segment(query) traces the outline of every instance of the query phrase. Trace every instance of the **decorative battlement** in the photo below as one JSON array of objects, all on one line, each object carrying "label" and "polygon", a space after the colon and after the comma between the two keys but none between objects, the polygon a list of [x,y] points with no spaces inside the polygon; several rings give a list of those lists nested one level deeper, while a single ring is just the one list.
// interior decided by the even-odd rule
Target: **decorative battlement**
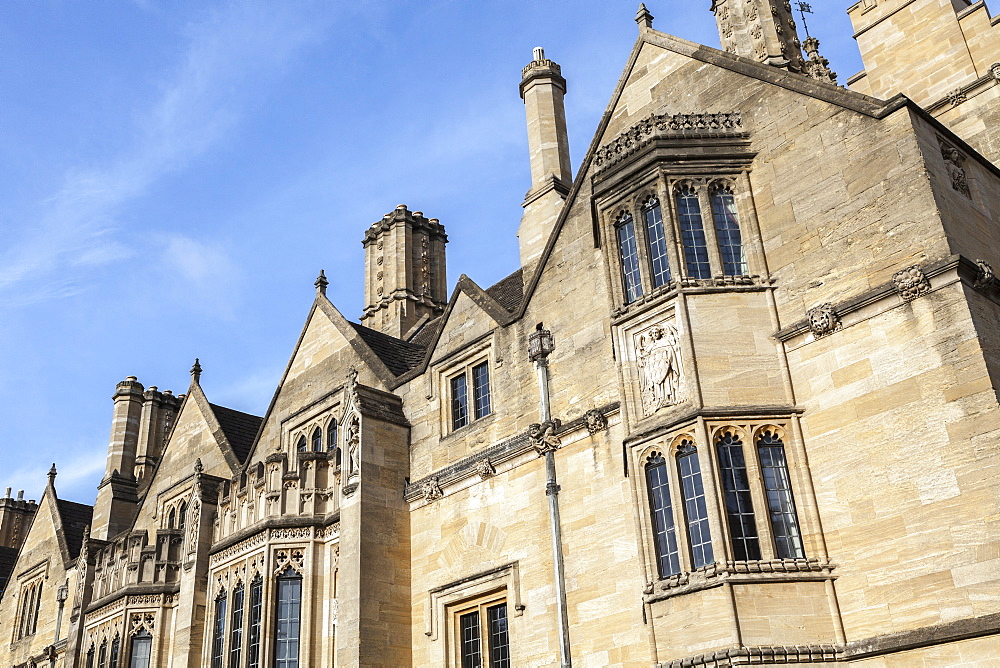
[{"label": "decorative battlement", "polygon": [[594,167],[598,173],[616,164],[657,138],[688,138],[721,137],[743,138],[749,135],[743,128],[740,112],[725,113],[679,114],[654,114],[642,120],[623,132],[610,142],[596,151],[594,157]]}]

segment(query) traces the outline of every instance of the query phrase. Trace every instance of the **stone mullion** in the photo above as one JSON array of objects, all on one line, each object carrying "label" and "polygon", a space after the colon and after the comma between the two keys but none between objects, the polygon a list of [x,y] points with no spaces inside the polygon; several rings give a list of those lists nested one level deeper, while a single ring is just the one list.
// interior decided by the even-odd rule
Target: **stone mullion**
[{"label": "stone mullion", "polygon": [[703,230],[705,235],[712,278],[724,276],[724,267],[716,233],[714,216],[708,189],[709,183],[698,186],[698,197],[701,214]]},{"label": "stone mullion", "polygon": [[[720,488],[718,470],[713,453],[712,441],[704,417],[698,416],[696,425],[699,465],[702,471],[702,485],[707,507],[709,525],[712,538],[714,561],[719,562],[719,555],[726,556],[728,561],[729,551],[727,525],[721,511],[722,505],[719,495]],[[718,550],[721,540],[722,550]]]},{"label": "stone mullion", "polygon": [[681,255],[679,251],[679,238],[675,228],[678,220],[671,195],[671,188],[665,176],[661,174],[657,181],[657,196],[660,202],[664,236],[668,260],[671,272],[671,283],[679,283],[680,277],[685,274],[681,262]]},{"label": "stone mullion", "polygon": [[655,290],[653,278],[652,262],[650,253],[649,238],[643,202],[641,197],[630,202],[628,208],[629,213],[633,216],[638,264],[640,268],[640,281],[643,296],[649,296]]},{"label": "stone mullion", "polygon": [[667,463],[667,470],[675,530],[675,536],[678,548],[678,556],[681,573],[691,572],[694,568],[688,531],[688,520],[682,490],[682,484],[679,466],[676,454],[677,450],[676,445],[681,439],[677,438],[666,451],[665,456]]},{"label": "stone mullion", "polygon": [[769,507],[767,501],[754,434],[755,425],[747,425],[745,429],[744,450],[744,459],[747,469],[748,483],[750,490],[762,559],[766,560],[775,559],[775,548],[770,519]]}]

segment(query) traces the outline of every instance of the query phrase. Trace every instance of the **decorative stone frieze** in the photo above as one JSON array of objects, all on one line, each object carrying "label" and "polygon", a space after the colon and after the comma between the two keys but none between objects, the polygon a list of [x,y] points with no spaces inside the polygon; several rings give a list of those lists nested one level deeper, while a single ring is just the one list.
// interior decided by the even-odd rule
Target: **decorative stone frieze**
[{"label": "decorative stone frieze", "polygon": [[902,299],[907,302],[912,301],[930,292],[931,285],[927,277],[921,268],[916,264],[893,274],[893,283],[897,292]]},{"label": "decorative stone frieze", "polygon": [[682,137],[696,135],[745,137],[740,112],[727,113],[685,114],[654,114],[644,119],[623,132],[608,144],[598,149],[594,155],[594,165],[597,172],[601,171],[619,162],[656,138]]},{"label": "decorative stone frieze", "polygon": [[540,424],[535,422],[529,426],[528,435],[530,444],[540,456],[558,449],[561,445],[561,440],[557,433],[559,426],[559,420],[551,420]]},{"label": "decorative stone frieze", "polygon": [[677,331],[672,324],[663,323],[654,325],[637,336],[635,341],[636,349],[635,353],[639,369],[641,401],[644,416],[650,416],[661,408],[681,403],[682,372],[680,343]]},{"label": "decorative stone frieze", "polygon": [[608,425],[607,419],[603,413],[596,409],[590,409],[585,414],[586,425],[589,433],[594,434],[607,429]]},{"label": "decorative stone frieze", "polygon": [[830,334],[841,328],[842,324],[840,319],[831,303],[824,303],[807,311],[807,317],[810,329],[816,338]]},{"label": "decorative stone frieze", "polygon": [[991,265],[983,260],[975,260],[978,270],[974,285],[979,289],[987,289],[991,287],[996,279],[995,278],[995,274]]},{"label": "decorative stone frieze", "polygon": [[952,91],[946,94],[949,104],[954,107],[968,100],[967,95],[963,89],[959,88]]},{"label": "decorative stone frieze", "polygon": [[966,171],[963,166],[966,157],[956,148],[943,139],[939,137],[942,156],[945,161],[950,180],[953,188],[963,194],[967,197],[971,197]]}]

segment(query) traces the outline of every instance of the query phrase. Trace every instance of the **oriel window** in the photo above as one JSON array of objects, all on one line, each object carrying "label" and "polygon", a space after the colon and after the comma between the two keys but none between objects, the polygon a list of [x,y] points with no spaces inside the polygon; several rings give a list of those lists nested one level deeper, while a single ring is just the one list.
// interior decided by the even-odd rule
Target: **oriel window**
[{"label": "oriel window", "polygon": [[298,668],[299,658],[301,597],[302,577],[289,567],[277,579],[276,588],[275,632],[274,643],[274,668]]},{"label": "oriel window", "polygon": [[657,567],[661,579],[680,572],[680,564],[666,462],[660,453],[654,452],[649,457],[645,468],[652,520]]},{"label": "oriel window", "polygon": [[631,303],[643,295],[639,265],[639,260],[633,220],[631,214],[625,213],[620,216],[615,225],[617,234],[626,303]]},{"label": "oriel window", "polygon": [[677,192],[676,200],[687,274],[689,278],[700,279],[706,279],[711,278],[711,269],[709,261],[706,238],[703,226],[701,208],[697,193],[688,186]]},{"label": "oriel window", "polygon": [[771,431],[765,431],[758,437],[757,448],[768,505],[769,515],[775,546],[775,553],[778,558],[803,558],[804,554],[795,505],[790,482],[783,441],[777,434]]},{"label": "oriel window", "polygon": [[643,207],[643,214],[645,218],[650,261],[652,269],[653,288],[657,288],[668,284],[671,279],[671,275],[664,232],[662,212],[659,200],[652,196]]},{"label": "oriel window", "polygon": [[690,441],[685,440],[678,449],[677,460],[681,482],[681,488],[688,531],[688,537],[693,567],[698,568],[713,563],[714,558],[705,496],[697,450]]},{"label": "oriel window", "polygon": [[729,276],[738,276],[747,274],[747,270],[742,236],[737,215],[736,204],[733,194],[728,187],[719,187],[712,194],[711,201],[716,234],[723,266],[723,274]]},{"label": "oriel window", "polygon": [[761,559],[761,554],[742,440],[734,433],[726,431],[717,440],[717,450],[732,552],[735,560],[741,561]]}]

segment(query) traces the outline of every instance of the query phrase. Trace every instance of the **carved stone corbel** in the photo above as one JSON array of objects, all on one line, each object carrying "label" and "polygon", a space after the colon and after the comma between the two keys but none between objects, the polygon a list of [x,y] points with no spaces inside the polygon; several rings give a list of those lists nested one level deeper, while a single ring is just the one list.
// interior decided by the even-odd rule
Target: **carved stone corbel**
[{"label": "carved stone corbel", "polygon": [[892,280],[897,292],[905,302],[910,302],[930,292],[931,288],[931,284],[922,270],[919,266],[913,265],[894,274]]}]

